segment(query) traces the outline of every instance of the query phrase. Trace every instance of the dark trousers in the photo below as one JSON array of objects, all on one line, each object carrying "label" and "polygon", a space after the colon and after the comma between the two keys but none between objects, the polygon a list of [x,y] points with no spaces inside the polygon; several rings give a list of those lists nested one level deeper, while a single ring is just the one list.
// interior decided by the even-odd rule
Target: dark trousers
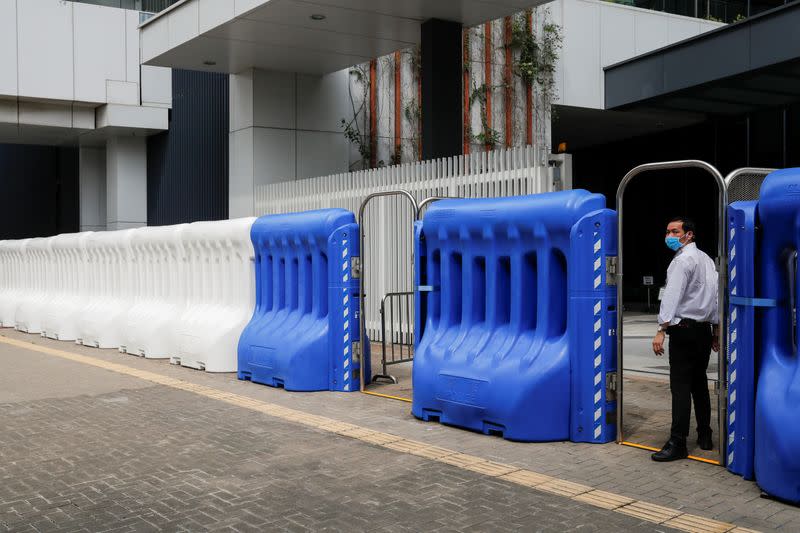
[{"label": "dark trousers", "polygon": [[694,404],[699,435],[710,431],[710,399],[706,374],[712,345],[712,336],[710,324],[696,324],[687,327],[673,326],[669,328],[669,338],[670,387],[672,399],[672,415],[671,438],[684,442],[689,434],[692,399]]}]

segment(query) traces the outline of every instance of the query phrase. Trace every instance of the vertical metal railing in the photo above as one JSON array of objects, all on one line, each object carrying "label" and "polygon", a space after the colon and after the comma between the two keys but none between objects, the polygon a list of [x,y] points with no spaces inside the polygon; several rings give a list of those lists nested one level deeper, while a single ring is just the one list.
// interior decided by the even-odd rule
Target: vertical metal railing
[{"label": "vertical metal railing", "polygon": [[381,363],[381,373],[374,375],[373,381],[383,380],[398,384],[398,379],[389,373],[388,366],[413,361],[414,355],[414,292],[396,292],[386,294],[382,299],[380,309],[382,334],[381,339],[382,358]]}]

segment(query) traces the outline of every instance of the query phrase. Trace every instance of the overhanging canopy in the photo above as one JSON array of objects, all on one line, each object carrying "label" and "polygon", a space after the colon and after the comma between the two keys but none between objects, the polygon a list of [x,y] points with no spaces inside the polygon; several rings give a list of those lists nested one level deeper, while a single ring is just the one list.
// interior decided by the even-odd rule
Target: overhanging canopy
[{"label": "overhanging canopy", "polygon": [[800,101],[800,3],[794,3],[611,66],[605,68],[605,109],[649,111],[675,111],[696,112],[713,115],[739,115],[763,108],[776,107]]},{"label": "overhanging canopy", "polygon": [[319,74],[332,72],[420,43],[420,24],[426,20],[436,18],[459,22],[468,26],[509,15],[545,2],[542,0],[316,0],[312,2],[303,0],[183,0],[141,25],[142,64],[196,70],[236,73],[249,68]]}]

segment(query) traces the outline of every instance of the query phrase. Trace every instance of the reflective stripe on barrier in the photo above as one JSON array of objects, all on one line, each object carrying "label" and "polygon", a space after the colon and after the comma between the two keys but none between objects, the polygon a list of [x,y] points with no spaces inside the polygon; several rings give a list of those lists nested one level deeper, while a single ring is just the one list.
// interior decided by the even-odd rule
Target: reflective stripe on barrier
[{"label": "reflective stripe on barrier", "polygon": [[586,215],[573,226],[570,237],[571,253],[569,259],[569,295],[568,306],[570,315],[568,326],[570,345],[571,387],[572,392],[570,440],[578,442],[608,443],[616,438],[616,402],[607,396],[607,376],[616,370],[616,286],[607,284],[606,257],[616,256],[617,222],[616,212],[606,209]]},{"label": "reflective stripe on barrier", "polygon": [[754,355],[754,308],[746,303],[753,298],[744,298],[740,295],[752,295],[755,291],[754,273],[755,229],[756,202],[735,202],[728,207],[729,259],[728,263],[729,293],[728,318],[728,418],[727,469],[748,479],[753,479],[754,441],[755,378]]},{"label": "reflective stripe on barrier", "polygon": [[798,338],[796,328],[796,303],[798,299],[798,279],[796,253],[800,246],[800,169],[787,169],[770,173],[762,184],[758,206],[759,223],[761,228],[757,269],[759,281],[757,287],[759,297],[777,300],[778,306],[757,310],[755,330],[759,335],[758,370],[755,417],[755,474],[758,484],[770,495],[795,503],[800,503],[800,424],[800,359],[797,348]]},{"label": "reflective stripe on barrier", "polygon": [[[327,209],[300,213],[260,217],[253,225],[251,235],[255,251],[256,273],[256,305],[252,319],[243,332],[239,342],[239,378],[298,391],[325,390],[354,391],[360,388],[359,374],[361,361],[353,349],[359,341],[358,322],[358,282],[351,277],[351,260],[358,255],[358,227],[351,212],[341,209]],[[365,380],[370,380],[369,353],[365,345],[363,358]]]},{"label": "reflective stripe on barrier", "polygon": [[417,336],[413,374],[414,395],[412,411],[415,416],[523,441],[572,440],[590,442],[608,442],[615,438],[614,404],[606,396],[606,375],[615,369],[615,287],[606,285],[605,257],[616,253],[616,216],[605,208],[605,198],[582,190],[512,198],[467,200],[442,200],[433,205],[416,228],[416,286],[438,286],[438,291],[416,293]]}]

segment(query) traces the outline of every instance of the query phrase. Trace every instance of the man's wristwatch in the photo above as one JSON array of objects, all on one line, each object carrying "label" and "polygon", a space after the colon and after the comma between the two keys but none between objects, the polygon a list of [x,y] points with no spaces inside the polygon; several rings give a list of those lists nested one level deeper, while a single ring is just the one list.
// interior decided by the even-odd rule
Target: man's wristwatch
[{"label": "man's wristwatch", "polygon": [[657,332],[658,333],[665,333],[666,331],[666,327],[665,329],[663,325],[659,325]]}]

